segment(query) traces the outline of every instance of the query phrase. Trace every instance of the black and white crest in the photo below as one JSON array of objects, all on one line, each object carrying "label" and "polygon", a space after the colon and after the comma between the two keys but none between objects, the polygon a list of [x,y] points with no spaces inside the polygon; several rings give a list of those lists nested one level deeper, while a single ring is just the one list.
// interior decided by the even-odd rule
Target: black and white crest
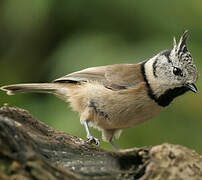
[{"label": "black and white crest", "polygon": [[177,43],[175,38],[174,36],[173,42],[173,46],[174,46],[171,52],[171,56],[179,58],[177,59],[185,62],[186,60],[187,62],[192,61],[191,53],[188,50],[186,42],[187,40],[188,35],[188,31],[186,30],[181,37],[178,44]]},{"label": "black and white crest", "polygon": [[178,45],[177,45],[175,37],[174,38],[174,47],[176,51],[176,52],[180,53],[180,52],[184,53],[188,52],[188,51],[187,47],[186,42],[188,35],[188,31],[187,30],[183,33],[182,37],[181,37],[179,42]]}]

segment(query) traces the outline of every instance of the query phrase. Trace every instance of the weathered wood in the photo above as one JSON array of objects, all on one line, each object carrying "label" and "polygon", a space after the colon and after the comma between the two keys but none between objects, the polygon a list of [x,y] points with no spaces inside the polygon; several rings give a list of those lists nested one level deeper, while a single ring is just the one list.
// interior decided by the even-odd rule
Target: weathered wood
[{"label": "weathered wood", "polygon": [[77,180],[84,179],[139,179],[143,180],[158,179],[190,179],[188,180],[202,179],[202,157],[195,152],[184,147],[177,145],[164,144],[150,148],[146,147],[129,149],[118,152],[103,150],[89,144],[80,138],[68,134],[54,129],[37,120],[26,111],[19,108],[5,106],[0,109],[0,179],[5,180],[11,179],[20,180],[52,180],[73,179]]}]

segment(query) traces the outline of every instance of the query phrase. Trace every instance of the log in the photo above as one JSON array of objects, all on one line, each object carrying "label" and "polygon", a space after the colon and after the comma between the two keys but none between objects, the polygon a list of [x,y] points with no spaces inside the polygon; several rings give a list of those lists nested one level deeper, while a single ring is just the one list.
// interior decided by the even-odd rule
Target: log
[{"label": "log", "polygon": [[80,138],[54,129],[35,119],[28,111],[15,107],[9,107],[8,105],[4,105],[0,110],[0,180],[7,180],[64,180],[68,179],[75,180],[83,180],[87,179],[106,180],[112,179],[119,180],[119,179],[162,180],[166,179],[169,180],[181,180],[197,180],[202,179],[202,157],[194,151],[182,146],[165,143],[161,145],[150,147],[135,148],[123,150],[117,152],[104,150],[92,145]]}]

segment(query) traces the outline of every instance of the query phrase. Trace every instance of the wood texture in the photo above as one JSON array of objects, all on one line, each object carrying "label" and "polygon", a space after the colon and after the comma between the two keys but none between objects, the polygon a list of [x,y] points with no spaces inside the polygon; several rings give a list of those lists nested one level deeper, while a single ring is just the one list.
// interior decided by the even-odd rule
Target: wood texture
[{"label": "wood texture", "polygon": [[75,180],[86,179],[99,179],[103,180],[108,179],[134,179],[149,180],[153,179],[157,180],[168,179],[168,180],[175,179],[192,180],[202,179],[202,157],[195,152],[179,145],[164,144],[153,147],[134,148],[120,151],[121,152],[108,151],[101,149],[89,144],[80,138],[68,134],[54,129],[38,121],[25,110],[5,105],[5,106],[0,109],[0,179],[5,180],[15,179],[16,180],[62,180],[71,179]]}]

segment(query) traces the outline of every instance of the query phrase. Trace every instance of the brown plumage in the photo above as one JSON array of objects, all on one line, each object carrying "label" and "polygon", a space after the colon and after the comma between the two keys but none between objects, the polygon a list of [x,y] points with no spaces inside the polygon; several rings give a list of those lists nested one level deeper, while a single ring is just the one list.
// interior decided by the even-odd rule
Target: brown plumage
[{"label": "brown plumage", "polygon": [[[158,113],[161,108],[150,98],[144,96],[147,94],[146,85],[141,70],[140,64],[119,64],[113,65],[90,68],[70,74],[55,80],[53,83],[27,84],[19,84],[1,87],[2,90],[6,90],[9,95],[20,93],[36,92],[41,93],[52,93],[70,103],[71,107],[80,114],[81,124],[85,119],[93,126],[103,131],[103,139],[106,141],[110,141],[115,134],[120,135],[121,129],[130,127],[150,118]],[[151,107],[156,107],[157,109],[151,113],[150,110]]]},{"label": "brown plumage", "polygon": [[0,89],[6,91],[10,95],[18,93],[38,92],[39,93],[52,93],[70,103],[71,107],[80,114],[80,121],[85,126],[87,134],[87,138],[99,145],[99,140],[91,136],[88,128],[88,124],[102,131],[103,140],[110,142],[117,150],[117,148],[113,141],[114,136],[119,137],[122,129],[131,127],[151,118],[158,114],[162,109],[171,103],[173,99],[189,90],[197,92],[197,90],[193,83],[197,80],[197,71],[192,58],[186,47],[186,40],[187,36],[186,31],[181,38],[179,44],[174,43],[174,48],[171,50],[161,52],[149,60],[136,64],[120,64],[96,67],[86,69],[72,73],[57,79],[51,83],[27,84],[20,84],[4,86]]}]

